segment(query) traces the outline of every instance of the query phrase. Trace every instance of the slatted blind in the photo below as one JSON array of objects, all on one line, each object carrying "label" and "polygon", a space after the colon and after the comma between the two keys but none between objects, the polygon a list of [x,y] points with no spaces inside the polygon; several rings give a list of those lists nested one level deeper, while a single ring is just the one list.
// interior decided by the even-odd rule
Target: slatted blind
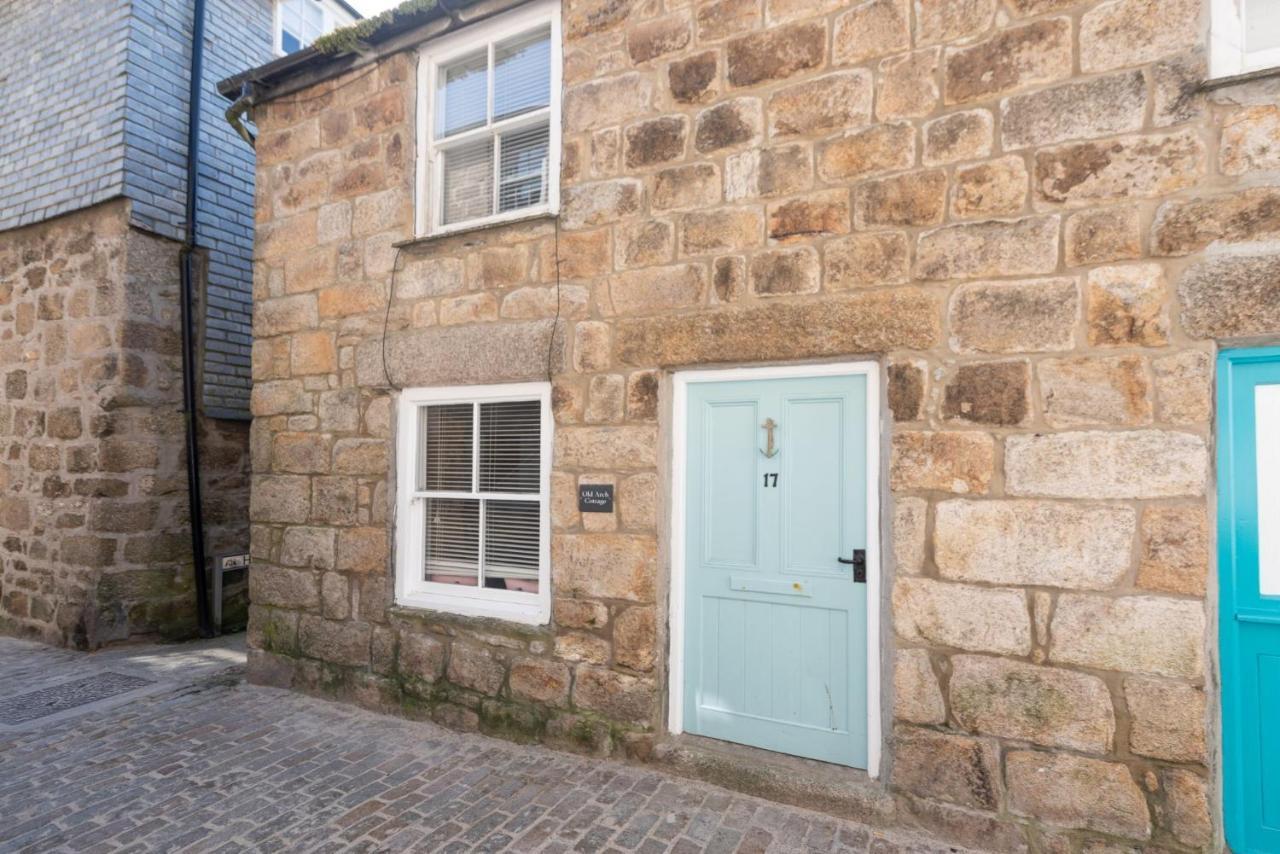
[{"label": "slatted blind", "polygon": [[438,68],[434,112],[434,134],[440,160],[440,223],[450,225],[541,205],[548,201],[552,48],[550,26],[545,25],[482,48]]},{"label": "slatted blind", "polygon": [[[428,405],[419,409],[419,490],[432,494],[425,497],[425,581],[536,592],[539,581],[541,528],[543,512],[541,441],[542,404],[537,400]],[[456,497],[435,495],[439,492],[459,493]]]}]

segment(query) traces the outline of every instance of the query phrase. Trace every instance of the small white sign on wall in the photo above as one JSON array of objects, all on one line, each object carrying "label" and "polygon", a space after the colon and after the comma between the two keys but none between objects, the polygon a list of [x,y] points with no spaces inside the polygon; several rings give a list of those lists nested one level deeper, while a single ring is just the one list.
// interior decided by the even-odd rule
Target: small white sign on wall
[{"label": "small white sign on wall", "polygon": [[1280,385],[1272,384],[1255,386],[1255,422],[1259,580],[1260,594],[1268,596],[1280,596]]}]

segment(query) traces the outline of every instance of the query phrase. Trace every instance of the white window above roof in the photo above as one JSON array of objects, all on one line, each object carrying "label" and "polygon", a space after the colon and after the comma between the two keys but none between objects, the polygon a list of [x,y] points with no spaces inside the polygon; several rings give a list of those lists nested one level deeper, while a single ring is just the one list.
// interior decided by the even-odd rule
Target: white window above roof
[{"label": "white window above roof", "polygon": [[275,24],[274,47],[278,56],[295,52],[310,45],[318,38],[337,28],[353,23],[360,17],[350,6],[337,0],[277,0],[275,7]]},{"label": "white window above roof", "polygon": [[1280,66],[1280,0],[1212,0],[1212,24],[1210,42],[1210,78],[1228,77]]},{"label": "white window above roof", "polygon": [[536,624],[546,623],[550,617],[549,496],[552,421],[548,382],[506,385],[402,390],[399,401],[397,458],[396,573],[396,602],[401,605]]},{"label": "white window above roof", "polygon": [[435,234],[557,211],[559,194],[561,54],[559,3],[541,0],[425,44],[419,65],[417,232],[421,235]]}]

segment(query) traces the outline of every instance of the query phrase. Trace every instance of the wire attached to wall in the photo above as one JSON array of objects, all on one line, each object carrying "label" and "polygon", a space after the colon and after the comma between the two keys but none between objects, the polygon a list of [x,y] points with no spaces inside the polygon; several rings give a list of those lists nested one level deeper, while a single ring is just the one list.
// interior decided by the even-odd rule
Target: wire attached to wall
[{"label": "wire attached to wall", "polygon": [[399,269],[402,247],[396,247],[393,265],[391,272],[381,338],[381,357],[385,380],[388,387],[399,392],[403,388],[392,381],[387,356],[387,338],[389,330],[389,318],[395,294],[396,275]]},{"label": "wire attached to wall", "polygon": [[553,217],[554,233],[554,254],[556,301],[556,307],[549,335],[546,360],[546,371],[548,384],[553,381],[553,371],[552,364],[555,340],[559,329],[559,322],[561,314],[560,234],[560,226],[559,215]]}]

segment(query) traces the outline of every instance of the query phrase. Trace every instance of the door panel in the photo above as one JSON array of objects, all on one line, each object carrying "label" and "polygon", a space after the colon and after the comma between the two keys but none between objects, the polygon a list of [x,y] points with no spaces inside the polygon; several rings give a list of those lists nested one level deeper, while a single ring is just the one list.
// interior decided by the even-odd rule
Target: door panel
[{"label": "door panel", "polygon": [[[686,591],[684,728],[689,732],[857,767],[866,766],[866,584],[853,582],[852,567],[837,560],[866,545],[866,379],[860,376],[696,383],[689,385],[685,567]],[[772,457],[767,424],[773,427]]]},{"label": "door panel", "polygon": [[1280,852],[1280,734],[1275,725],[1280,716],[1280,562],[1280,425],[1280,349],[1226,351],[1218,358],[1219,550],[1224,772],[1224,809],[1228,842],[1235,852]]}]

